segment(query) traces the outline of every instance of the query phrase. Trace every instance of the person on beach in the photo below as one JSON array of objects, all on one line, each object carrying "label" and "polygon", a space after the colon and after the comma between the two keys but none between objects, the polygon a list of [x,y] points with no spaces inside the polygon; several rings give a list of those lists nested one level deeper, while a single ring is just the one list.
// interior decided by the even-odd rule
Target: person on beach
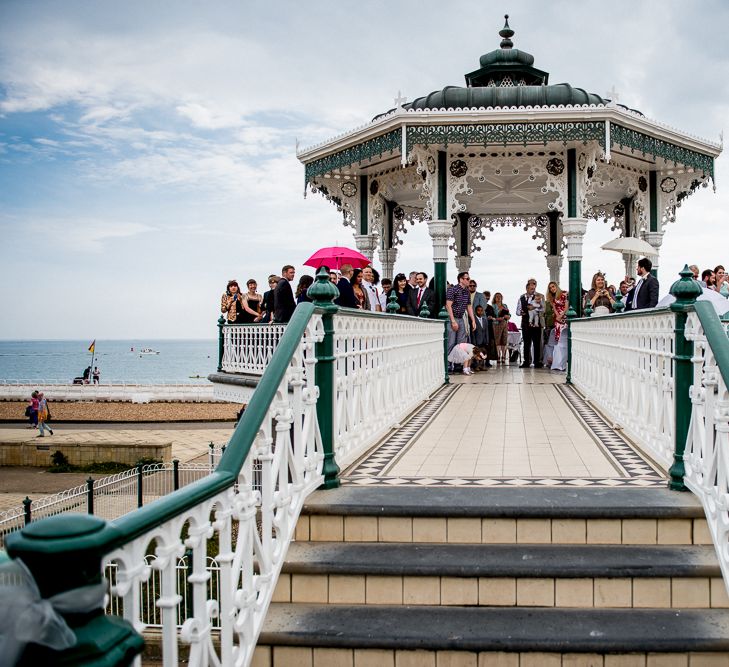
[{"label": "person on beach", "polygon": [[93,380],[93,384],[98,385],[100,381],[100,371],[97,366],[95,366],[92,375]]},{"label": "person on beach", "polygon": [[38,423],[39,433],[37,437],[44,437],[44,430],[47,429],[51,435],[53,435],[53,431],[48,423],[51,418],[47,400],[42,392],[38,392]]}]

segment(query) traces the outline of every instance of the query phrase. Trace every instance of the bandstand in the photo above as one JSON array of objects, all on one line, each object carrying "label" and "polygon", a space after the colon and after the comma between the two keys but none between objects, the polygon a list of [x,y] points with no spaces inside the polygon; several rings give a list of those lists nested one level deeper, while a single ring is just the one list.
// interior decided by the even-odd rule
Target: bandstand
[{"label": "bandstand", "polygon": [[[658,255],[666,230],[685,198],[714,179],[714,162],[722,146],[678,131],[615,102],[566,83],[550,84],[548,72],[535,68],[533,55],[514,48],[507,14],[499,48],[481,56],[478,68],[465,75],[466,87],[448,86],[407,103],[399,97],[397,106],[363,126],[297,153],[305,168],[306,188],[325,197],[342,213],[344,225],[353,228],[357,249],[372,259],[377,249],[384,274],[390,278],[408,226],[426,222],[432,239],[438,304],[443,304],[448,249],[455,250],[457,271],[469,270],[474,253],[488,247],[495,229],[512,227],[528,230],[545,255],[551,281],[559,279],[565,247],[569,264],[569,287],[571,306],[580,314],[582,241],[589,221],[606,221],[618,235],[642,238],[655,248],[654,273],[658,268]],[[627,274],[637,258],[624,254]]]}]

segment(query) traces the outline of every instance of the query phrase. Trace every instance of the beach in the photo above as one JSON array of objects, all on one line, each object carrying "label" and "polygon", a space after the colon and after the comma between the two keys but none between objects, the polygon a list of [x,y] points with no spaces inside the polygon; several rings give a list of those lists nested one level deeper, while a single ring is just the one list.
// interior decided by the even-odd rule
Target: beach
[{"label": "beach", "polygon": [[[52,423],[58,425],[76,422],[206,422],[234,421],[241,406],[233,403],[213,402],[206,403],[196,402],[155,402],[138,404],[129,402],[85,402],[55,402],[51,403]],[[28,422],[24,415],[27,402],[17,401],[0,401],[0,422]]]}]

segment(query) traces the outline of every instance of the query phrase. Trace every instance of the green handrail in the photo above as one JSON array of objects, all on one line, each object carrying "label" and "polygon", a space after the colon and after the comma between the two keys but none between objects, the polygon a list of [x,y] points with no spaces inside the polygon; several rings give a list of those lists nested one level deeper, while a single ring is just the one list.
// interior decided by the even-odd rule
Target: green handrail
[{"label": "green handrail", "polygon": [[702,326],[704,333],[711,348],[723,379],[724,383],[729,387],[729,339],[713,306],[709,301],[697,301],[693,306]]},{"label": "green handrail", "polygon": [[[111,522],[96,518],[97,526],[80,536],[74,521],[82,516],[61,515],[42,520],[6,537],[6,549],[12,558],[22,557],[38,581],[45,573],[35,571],[27,560],[36,560],[39,555],[91,549],[98,557],[140,536],[231,486],[235,481],[288,367],[311,317],[316,309],[312,303],[301,303],[296,309],[239,423],[235,430],[216,470],[210,475]],[[53,568],[49,568],[47,575],[57,578]],[[53,539],[43,540],[43,535],[53,535]],[[65,525],[70,535],[64,537]]]}]

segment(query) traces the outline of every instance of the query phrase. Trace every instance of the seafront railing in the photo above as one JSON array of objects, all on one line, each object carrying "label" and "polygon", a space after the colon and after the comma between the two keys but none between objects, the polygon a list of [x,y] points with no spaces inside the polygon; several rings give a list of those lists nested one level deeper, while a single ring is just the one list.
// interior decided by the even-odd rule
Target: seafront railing
[{"label": "seafront railing", "polygon": [[702,503],[726,586],[729,592],[729,388],[729,321],[718,317],[711,301],[695,301],[703,290],[686,266],[670,291],[676,299],[667,309],[637,311],[628,315],[613,315],[570,320],[571,352],[569,379],[598,409],[604,413],[669,473],[669,488],[692,491]]},{"label": "seafront railing", "polygon": [[[186,646],[190,665],[249,664],[304,500],[315,489],[339,486],[335,440],[344,459],[366,450],[402,416],[413,410],[445,377],[443,350],[444,323],[401,316],[352,314],[333,305],[336,289],[322,271],[308,293],[316,302],[299,305],[285,330],[216,469],[210,475],[111,522],[87,515],[69,514],[35,522],[6,537],[8,555],[25,561],[44,599],[101,582],[104,570],[111,580],[108,596],[109,615],[103,616],[104,598],[99,598],[98,613],[86,615],[69,614],[64,617],[78,638],[115,636],[115,664],[125,664],[141,651],[141,634],[148,623],[159,621],[163,665],[177,665],[181,644]],[[365,410],[373,405],[357,387],[370,380],[379,382],[381,390],[400,403],[396,411],[355,412],[344,430],[336,422],[337,406],[345,396]],[[424,369],[416,372],[410,366],[426,361],[416,347],[424,346],[439,363],[424,363]],[[58,658],[49,650],[39,653],[39,663],[51,663]],[[347,332],[335,343],[336,325]],[[150,604],[160,612],[152,621]],[[369,420],[366,432],[361,428],[365,417]],[[399,394],[384,385],[391,381]],[[413,331],[410,347],[404,344]]]}]

